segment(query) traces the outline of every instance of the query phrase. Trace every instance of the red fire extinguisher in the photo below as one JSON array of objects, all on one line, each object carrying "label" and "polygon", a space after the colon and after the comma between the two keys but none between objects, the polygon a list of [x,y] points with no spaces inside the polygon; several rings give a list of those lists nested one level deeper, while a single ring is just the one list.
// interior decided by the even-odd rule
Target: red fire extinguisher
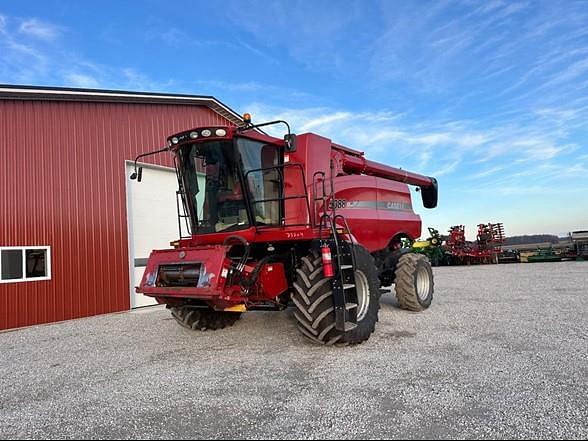
[{"label": "red fire extinguisher", "polygon": [[321,253],[323,268],[323,273],[326,278],[330,278],[334,276],[334,271],[331,252],[329,245],[325,241],[321,246]]}]

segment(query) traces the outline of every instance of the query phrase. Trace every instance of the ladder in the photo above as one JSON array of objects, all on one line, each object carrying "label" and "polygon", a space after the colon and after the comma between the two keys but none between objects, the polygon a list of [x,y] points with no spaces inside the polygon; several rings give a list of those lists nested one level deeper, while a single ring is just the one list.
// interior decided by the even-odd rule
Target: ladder
[{"label": "ladder", "polygon": [[358,300],[355,276],[355,257],[352,245],[350,242],[343,240],[336,227],[336,220],[343,220],[347,232],[349,230],[346,221],[342,215],[337,215],[332,220],[332,232],[329,241],[329,245],[332,253],[335,273],[331,281],[336,322],[336,330],[343,332],[348,332],[358,327],[357,326]]},{"label": "ladder", "polygon": [[[321,232],[324,226],[330,230],[330,235],[326,241],[329,246],[333,259],[334,275],[331,279],[331,283],[336,321],[336,330],[343,332],[348,332],[357,328],[358,307],[359,309],[355,273],[356,265],[353,244],[341,237],[345,234],[350,234],[351,230],[344,216],[336,213],[337,205],[335,201],[334,180],[334,164],[331,159],[330,191],[328,198],[325,183],[327,181],[325,172],[320,171],[315,173],[313,177],[313,202],[316,211],[316,203],[321,202],[323,213],[318,220],[318,213],[314,210],[315,222]],[[339,231],[342,226],[343,232]],[[320,195],[318,189],[322,190]],[[339,222],[340,227],[336,226]]]}]

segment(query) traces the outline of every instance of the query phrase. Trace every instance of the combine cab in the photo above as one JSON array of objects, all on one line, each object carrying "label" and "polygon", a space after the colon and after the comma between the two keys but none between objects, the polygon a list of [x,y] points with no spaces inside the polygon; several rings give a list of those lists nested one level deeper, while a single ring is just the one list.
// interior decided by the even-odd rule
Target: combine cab
[{"label": "combine cab", "polygon": [[[188,230],[170,249],[152,251],[138,291],[166,305],[179,324],[192,330],[217,329],[234,324],[243,312],[253,310],[281,310],[292,305],[300,332],[313,342],[324,344],[357,344],[369,338],[377,322],[381,287],[394,284],[400,307],[418,312],[429,307],[433,296],[433,274],[427,258],[401,247],[402,240],[420,237],[422,223],[413,210],[408,184],[419,187],[425,208],[434,208],[437,203],[437,183],[435,179],[367,160],[361,152],[335,144],[329,139],[313,134],[293,135],[284,120],[254,126],[246,116],[244,127],[198,127],[170,136],[166,148],[138,156],[132,177],[141,180],[142,171],[137,162],[141,157],[165,151],[173,154],[177,171],[180,230]],[[279,123],[286,124],[289,133],[282,140],[259,132],[259,127]]]}]

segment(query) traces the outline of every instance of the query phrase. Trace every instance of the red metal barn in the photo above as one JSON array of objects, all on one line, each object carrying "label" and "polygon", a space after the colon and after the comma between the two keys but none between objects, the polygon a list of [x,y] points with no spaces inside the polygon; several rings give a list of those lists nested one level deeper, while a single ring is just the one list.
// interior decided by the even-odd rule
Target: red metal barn
[{"label": "red metal barn", "polygon": [[195,126],[237,124],[241,121],[238,115],[213,97],[16,86],[0,86],[0,330],[77,318],[125,310],[145,304],[147,300],[132,290],[136,276],[141,274],[150,249],[169,246],[169,242],[178,237],[175,198],[176,180],[169,159],[159,154],[144,171],[142,184],[129,180],[130,164],[137,154],[163,146],[167,135]]}]

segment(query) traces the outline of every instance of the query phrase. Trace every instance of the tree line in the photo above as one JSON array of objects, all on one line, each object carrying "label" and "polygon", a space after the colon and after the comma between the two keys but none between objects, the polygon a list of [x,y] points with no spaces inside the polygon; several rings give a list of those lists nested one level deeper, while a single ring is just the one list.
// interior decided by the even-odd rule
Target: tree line
[{"label": "tree line", "polygon": [[535,235],[524,235],[507,237],[503,245],[520,245],[540,243],[547,243],[558,244],[560,240],[559,236],[547,234],[537,234]]}]

